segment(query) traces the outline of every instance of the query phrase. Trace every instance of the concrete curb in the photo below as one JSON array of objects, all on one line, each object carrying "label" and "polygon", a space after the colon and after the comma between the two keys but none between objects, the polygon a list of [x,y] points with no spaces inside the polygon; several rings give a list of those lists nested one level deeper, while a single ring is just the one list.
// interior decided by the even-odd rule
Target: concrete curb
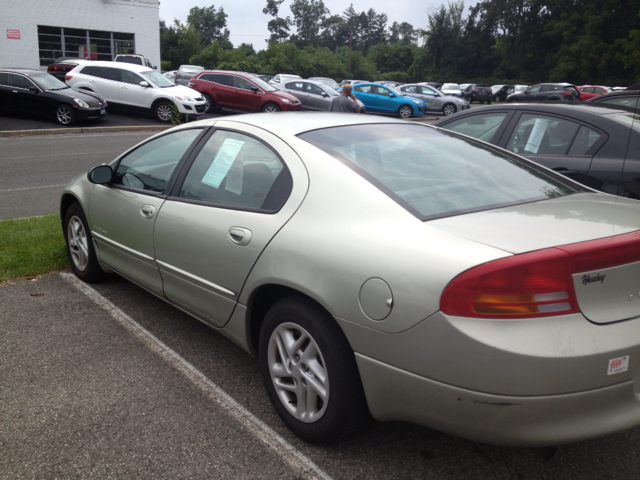
[{"label": "concrete curb", "polygon": [[48,129],[25,130],[5,131],[0,131],[0,137],[27,136],[67,134],[97,133],[120,132],[153,131],[162,131],[173,127],[173,125],[163,126],[165,125],[150,125],[146,126],[124,126],[102,127],[86,127],[70,128]]}]

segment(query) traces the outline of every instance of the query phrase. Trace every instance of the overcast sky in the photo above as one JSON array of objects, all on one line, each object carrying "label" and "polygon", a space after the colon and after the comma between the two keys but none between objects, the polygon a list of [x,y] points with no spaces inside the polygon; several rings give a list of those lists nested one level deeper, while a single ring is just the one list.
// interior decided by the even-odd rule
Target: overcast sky
[{"label": "overcast sky", "polygon": [[[195,6],[202,8],[214,5],[216,9],[222,7],[227,15],[227,26],[231,32],[230,40],[236,47],[242,43],[251,43],[257,51],[267,48],[265,40],[270,36],[266,24],[273,18],[262,13],[262,9],[266,6],[266,0],[219,0],[212,2],[208,0],[161,0],[160,9],[160,19],[165,20],[169,25],[176,18],[185,23],[190,9]],[[395,21],[399,23],[408,22],[415,28],[426,28],[428,19],[428,13],[439,8],[443,4],[448,4],[447,0],[354,0],[353,2],[336,0],[324,0],[324,4],[329,10],[331,14],[341,14],[352,3],[357,12],[365,11],[371,8],[375,9],[377,13],[386,13],[388,17],[388,28]],[[285,0],[280,9],[279,17],[292,16],[289,7],[291,0]],[[466,14],[470,5],[475,5],[477,0],[465,0]]]}]

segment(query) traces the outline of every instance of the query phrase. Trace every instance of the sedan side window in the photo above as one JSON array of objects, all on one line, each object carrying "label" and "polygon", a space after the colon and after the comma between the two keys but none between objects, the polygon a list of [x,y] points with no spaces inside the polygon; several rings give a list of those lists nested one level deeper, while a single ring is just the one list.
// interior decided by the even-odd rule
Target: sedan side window
[{"label": "sedan side window", "polygon": [[311,84],[306,84],[306,89],[308,93],[316,95],[322,95],[324,92],[321,88],[315,85]]},{"label": "sedan side window", "polygon": [[404,87],[400,89],[404,92],[411,93],[418,93],[417,91],[417,87],[415,86],[412,86],[408,87]]},{"label": "sedan side window", "polygon": [[507,149],[515,153],[526,154],[566,155],[575,138],[580,125],[574,122],[558,118],[539,115],[527,114],[523,114],[512,134],[507,145]]},{"label": "sedan side window", "polygon": [[9,86],[9,74],[4,72],[0,72],[0,85]]},{"label": "sedan side window", "polygon": [[185,199],[208,202],[239,209],[256,209],[264,211],[278,211],[288,197],[292,187],[291,175],[274,151],[258,140],[243,134],[220,130],[215,132],[197,156],[186,177],[180,191],[179,196]]},{"label": "sedan side window", "polygon": [[154,139],[142,145],[121,159],[118,165],[112,185],[117,185],[160,193],[164,192],[168,181],[182,157],[202,130],[198,129],[188,129],[168,134]]},{"label": "sedan side window", "polygon": [[11,74],[10,75],[11,82],[13,86],[19,88],[28,89],[35,86],[31,81],[21,75]]},{"label": "sedan side window", "polygon": [[490,142],[505,118],[507,113],[494,113],[491,114],[467,116],[458,120],[445,124],[443,128],[467,135],[485,141]]},{"label": "sedan side window", "polygon": [[255,87],[252,83],[243,78],[235,76],[233,77],[234,81],[234,87],[237,88],[245,90],[250,90]]}]

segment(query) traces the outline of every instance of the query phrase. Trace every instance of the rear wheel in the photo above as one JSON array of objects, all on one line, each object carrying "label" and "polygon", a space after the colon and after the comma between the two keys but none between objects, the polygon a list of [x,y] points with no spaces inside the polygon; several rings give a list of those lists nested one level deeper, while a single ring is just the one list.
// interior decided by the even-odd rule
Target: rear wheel
[{"label": "rear wheel", "polygon": [[448,103],[444,105],[442,109],[442,113],[446,116],[456,113],[457,109],[455,105],[451,103]]},{"label": "rear wheel", "polygon": [[403,118],[409,118],[413,115],[413,111],[410,105],[402,105],[398,110],[398,114]]},{"label": "rear wheel", "polygon": [[103,280],[107,277],[107,273],[103,271],[98,262],[94,247],[92,241],[92,237],[82,208],[78,202],[74,202],[68,209],[65,216],[64,229],[64,233],[68,256],[70,260],[73,271],[77,277],[86,282],[93,283]]},{"label": "rear wheel", "polygon": [[172,112],[172,106],[169,102],[161,101],[156,104],[154,109],[154,113],[156,117],[159,121],[167,123],[171,120]]},{"label": "rear wheel", "polygon": [[277,104],[273,103],[268,103],[262,106],[262,112],[272,113],[281,111],[281,109]]},{"label": "rear wheel", "polygon": [[76,122],[76,115],[72,108],[68,105],[62,104],[57,107],[55,111],[55,118],[58,123],[65,126],[69,126]]},{"label": "rear wheel", "polygon": [[361,428],[368,416],[365,398],[353,352],[344,334],[330,314],[315,302],[305,297],[291,296],[279,301],[271,307],[266,316],[260,332],[259,349],[260,370],[269,396],[277,412],[287,426],[297,435],[308,442],[321,444],[337,442],[346,439]]}]

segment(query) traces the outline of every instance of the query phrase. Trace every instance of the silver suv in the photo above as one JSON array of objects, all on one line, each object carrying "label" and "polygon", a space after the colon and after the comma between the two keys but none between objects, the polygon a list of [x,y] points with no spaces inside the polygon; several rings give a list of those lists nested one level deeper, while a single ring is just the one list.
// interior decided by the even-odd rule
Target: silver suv
[{"label": "silver suv", "polygon": [[163,122],[169,122],[176,111],[181,115],[198,116],[205,113],[206,107],[205,99],[199,92],[184,86],[176,85],[160,73],[145,66],[125,63],[98,61],[85,64],[80,64],[68,73],[65,78],[67,84],[76,89],[82,89],[92,91],[101,95],[112,105],[117,105],[130,109],[140,110],[153,113],[157,119]]}]

